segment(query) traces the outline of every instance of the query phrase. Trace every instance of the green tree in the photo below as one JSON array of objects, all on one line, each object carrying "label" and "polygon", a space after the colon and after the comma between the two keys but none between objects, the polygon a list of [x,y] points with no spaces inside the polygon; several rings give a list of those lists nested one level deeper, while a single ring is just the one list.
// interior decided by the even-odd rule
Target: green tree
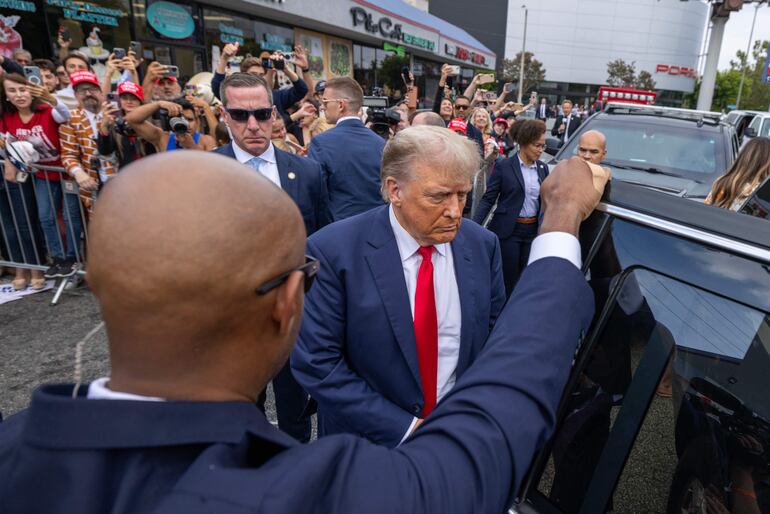
[{"label": "green tree", "polygon": [[398,55],[392,55],[384,58],[377,72],[378,81],[381,86],[389,88],[392,91],[403,89],[404,85],[401,77],[401,73],[404,66],[409,66],[409,58],[405,56],[400,58]]},{"label": "green tree", "polygon": [[607,63],[607,84],[611,86],[620,87],[629,87],[646,90],[655,90],[656,84],[650,72],[642,69],[637,75],[635,61],[628,63],[621,59],[617,59]]},{"label": "green tree", "polygon": [[[526,92],[534,90],[545,80],[546,72],[542,63],[534,58],[533,52],[525,52],[524,57],[524,70],[523,91]],[[503,78],[505,82],[513,83],[515,88],[518,88],[520,72],[521,56],[521,51],[512,59],[504,59],[503,64]]]},{"label": "green tree", "polygon": [[711,110],[716,111],[720,111],[727,110],[727,106],[735,103],[739,88],[741,77],[741,71],[734,69],[728,69],[730,70],[718,71],[717,74]]}]

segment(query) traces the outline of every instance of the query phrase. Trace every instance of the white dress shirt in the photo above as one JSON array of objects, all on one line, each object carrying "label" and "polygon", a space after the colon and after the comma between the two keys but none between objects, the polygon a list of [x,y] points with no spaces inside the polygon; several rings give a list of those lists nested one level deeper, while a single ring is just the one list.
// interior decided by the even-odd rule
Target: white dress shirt
[{"label": "white dress shirt", "polygon": [[565,130],[563,136],[563,141],[566,143],[569,137],[569,128],[572,115],[571,113],[568,117],[563,118],[563,122],[565,125]]},{"label": "white dress shirt", "polygon": [[357,116],[344,116],[340,118],[339,118],[335,124],[338,124],[344,121],[349,120],[356,120],[361,121],[361,119]]},{"label": "white dress shirt", "polygon": [[281,183],[276,160],[274,146],[271,142],[266,150],[261,155],[256,156],[242,149],[232,140],[232,146],[236,159],[239,162],[248,166],[254,168],[252,159],[257,158],[258,165],[256,169],[264,176],[279,187],[281,187]]},{"label": "white dress shirt", "polygon": [[[447,394],[455,384],[461,337],[462,316],[459,292],[455,273],[451,243],[434,245],[435,250],[432,255],[432,261],[434,268],[434,290],[438,327],[438,344],[437,389],[436,393],[437,403]],[[412,315],[414,319],[415,298],[417,279],[422,258],[418,252],[419,244],[400,224],[395,216],[392,205],[389,209],[390,224],[394,233],[401,259]],[[417,419],[416,417],[403,438],[410,433]]]},{"label": "white dress shirt", "polygon": [[104,400],[120,400],[143,401],[166,401],[162,398],[145,396],[122,392],[114,391],[108,388],[109,377],[103,377],[93,381],[89,386],[87,395],[87,399]]},{"label": "white dress shirt", "polygon": [[546,115],[546,104],[541,104],[540,106],[540,110],[541,118],[545,119]]},{"label": "white dress shirt", "polygon": [[524,189],[525,197],[519,217],[533,217],[537,216],[539,206],[540,186],[537,170],[537,165],[535,161],[531,166],[527,166],[517,153],[524,182]]}]

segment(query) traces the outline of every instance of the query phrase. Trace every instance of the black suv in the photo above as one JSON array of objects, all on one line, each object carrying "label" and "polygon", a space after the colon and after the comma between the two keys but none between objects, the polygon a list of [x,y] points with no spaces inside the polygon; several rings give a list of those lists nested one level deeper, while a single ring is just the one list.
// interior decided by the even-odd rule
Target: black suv
[{"label": "black suv", "polygon": [[596,312],[593,324],[577,352],[573,370],[559,409],[556,433],[535,457],[511,513],[634,513],[770,513],[770,219],[770,192],[769,179],[742,209],[754,217],[688,201],[644,187],[613,181],[597,211],[581,226],[584,272],[595,294]]},{"label": "black suv", "polygon": [[672,108],[620,103],[609,103],[605,110],[590,117],[561,149],[557,147],[558,142],[553,139],[547,140],[546,152],[555,156],[550,165],[577,154],[577,147],[580,136],[588,130],[598,130],[606,136],[608,153],[602,165],[612,168],[614,180],[636,183],[668,193],[701,200],[707,196],[713,182],[731,166],[739,150],[739,143],[734,127],[725,121],[721,114]]}]

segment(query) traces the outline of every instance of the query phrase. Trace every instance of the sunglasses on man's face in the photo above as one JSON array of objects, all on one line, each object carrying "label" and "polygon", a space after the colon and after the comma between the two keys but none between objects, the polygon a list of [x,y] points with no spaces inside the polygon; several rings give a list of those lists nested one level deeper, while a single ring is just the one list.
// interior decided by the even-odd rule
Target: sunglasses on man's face
[{"label": "sunglasses on man's face", "polygon": [[257,295],[264,295],[286,282],[292,273],[299,271],[304,274],[304,290],[306,294],[309,291],[313,283],[320,266],[319,260],[307,255],[305,257],[305,264],[299,267],[284,273],[270,280],[259,286],[256,290]]},{"label": "sunglasses on man's face", "polygon": [[247,122],[250,116],[254,116],[257,122],[261,122],[268,121],[271,117],[273,112],[273,108],[265,108],[252,110],[232,108],[228,108],[226,111],[235,122]]}]

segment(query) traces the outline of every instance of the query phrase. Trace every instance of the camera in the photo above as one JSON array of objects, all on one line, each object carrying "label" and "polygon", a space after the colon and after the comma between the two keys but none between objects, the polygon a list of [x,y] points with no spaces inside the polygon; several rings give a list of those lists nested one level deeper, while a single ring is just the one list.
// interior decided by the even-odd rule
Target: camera
[{"label": "camera", "polygon": [[135,133],[132,127],[127,123],[123,117],[118,117],[115,121],[115,127],[117,132],[122,135],[127,136],[134,136]]},{"label": "camera", "polygon": [[400,113],[393,109],[388,107],[389,103],[388,97],[382,96],[364,96],[363,104],[367,109],[367,123],[371,123],[371,130],[386,140],[390,138],[390,128],[398,125],[401,121]]},{"label": "camera", "polygon": [[189,130],[189,123],[186,118],[182,116],[177,116],[179,117],[174,117],[169,120],[169,124],[170,130],[177,134],[186,134]]}]

